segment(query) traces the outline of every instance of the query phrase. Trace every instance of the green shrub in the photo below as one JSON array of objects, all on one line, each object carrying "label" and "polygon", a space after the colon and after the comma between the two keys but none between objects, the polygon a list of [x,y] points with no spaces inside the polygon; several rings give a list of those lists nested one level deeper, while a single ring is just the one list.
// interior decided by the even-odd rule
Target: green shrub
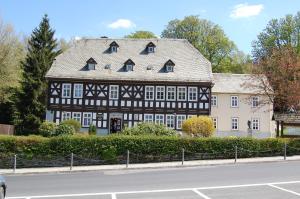
[{"label": "green shrub", "polygon": [[81,126],[80,122],[77,122],[79,121],[72,119],[68,119],[70,120],[65,120],[61,122],[61,124],[65,124],[70,126],[74,126],[73,127],[75,130],[75,132],[80,132]]},{"label": "green shrub", "polygon": [[72,135],[75,134],[75,130],[73,126],[70,126],[66,124],[61,124],[56,128],[55,135],[56,136]]},{"label": "green shrub", "polygon": [[102,150],[101,154],[101,158],[109,163],[113,163],[117,161],[117,151],[116,147],[112,146],[111,146],[107,147],[108,148]]},{"label": "green shrub", "polygon": [[205,116],[194,116],[184,121],[182,125],[182,130],[186,133],[193,136],[204,137],[211,137],[215,131],[213,122],[211,117]]},{"label": "green shrub", "polygon": [[89,127],[88,131],[89,135],[96,135],[97,129],[95,125],[91,124]]},{"label": "green shrub", "polygon": [[50,137],[55,135],[55,133],[57,126],[55,123],[47,121],[45,121],[40,125],[39,130],[39,134],[45,137]]},{"label": "green shrub", "polygon": [[176,131],[165,127],[165,126],[157,124],[151,123],[140,123],[136,125],[138,126],[131,127],[127,127],[122,130],[120,134],[125,135],[147,135],[164,136],[173,136],[177,135],[177,133]]}]

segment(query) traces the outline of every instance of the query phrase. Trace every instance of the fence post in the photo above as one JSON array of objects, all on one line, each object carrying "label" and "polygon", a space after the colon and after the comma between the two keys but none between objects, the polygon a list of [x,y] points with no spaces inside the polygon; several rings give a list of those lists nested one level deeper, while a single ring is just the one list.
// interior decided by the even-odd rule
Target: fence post
[{"label": "fence post", "polygon": [[235,162],[233,163],[237,163],[238,153],[238,149],[236,145],[235,148]]},{"label": "fence post", "polygon": [[284,148],[284,160],[286,160],[287,156],[287,143],[285,141]]},{"label": "fence post", "polygon": [[75,154],[71,153],[71,160],[70,167],[70,171],[72,171],[73,167],[73,159],[74,155]]},{"label": "fence post", "polygon": [[184,165],[185,155],[185,150],[186,149],[182,148],[182,165]]},{"label": "fence post", "polygon": [[130,153],[128,149],[127,152],[127,158],[126,163],[126,167],[127,169],[129,165],[129,161],[130,159],[129,160],[130,156],[129,158]]},{"label": "fence post", "polygon": [[15,153],[14,158],[14,165],[13,172],[15,173],[16,172],[17,164],[17,155]]}]

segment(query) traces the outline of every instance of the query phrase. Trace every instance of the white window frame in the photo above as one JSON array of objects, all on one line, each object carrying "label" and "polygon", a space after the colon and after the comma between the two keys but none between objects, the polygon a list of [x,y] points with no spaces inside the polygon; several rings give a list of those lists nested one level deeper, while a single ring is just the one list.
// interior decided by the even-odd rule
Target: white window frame
[{"label": "white window frame", "polygon": [[166,71],[169,72],[173,72],[173,70],[174,70],[172,65],[166,65]]},{"label": "white window frame", "polygon": [[[175,101],[176,99],[176,86],[167,86],[166,95],[166,99],[169,101]],[[169,98],[169,93],[173,93],[174,98],[173,99]]]},{"label": "white window frame", "polygon": [[[191,101],[197,101],[198,93],[198,88],[196,87],[188,87],[188,100]],[[195,99],[194,99],[190,97],[195,97]],[[193,94],[192,96],[190,95]]]},{"label": "white window frame", "polygon": [[69,112],[63,111],[61,117],[61,121],[70,120],[71,118],[71,112]]},{"label": "white window frame", "polygon": [[[93,116],[92,112],[83,112],[82,117],[83,118],[82,121],[82,127],[89,127],[92,123],[93,125]],[[90,122],[88,123],[90,124],[86,124],[85,122],[87,118]]]},{"label": "white window frame", "polygon": [[[81,112],[73,112],[72,115],[72,119],[73,119],[79,122],[80,124],[81,122]],[[79,114],[79,117],[75,115]]]},{"label": "white window frame", "polygon": [[111,46],[111,52],[117,52],[117,46]]},{"label": "white window frame", "polygon": [[127,64],[126,66],[126,70],[129,71],[133,71],[133,64]]},{"label": "white window frame", "polygon": [[[165,100],[165,86],[156,86],[156,93],[155,91],[156,95],[156,100],[161,101]],[[161,93],[162,95],[163,96],[159,96],[163,98],[158,98],[159,95],[157,94]]]},{"label": "white window frame", "polygon": [[[239,106],[239,97],[235,95],[234,96],[230,96],[230,100],[231,98],[230,103],[231,108],[238,108]],[[236,100],[236,104],[233,104],[233,103],[235,100],[233,99],[237,99]]]},{"label": "white window frame", "polygon": [[156,114],[155,117],[155,123],[160,125],[164,125],[164,115],[162,114]]},{"label": "white window frame", "polygon": [[[155,92],[153,91],[155,91],[154,86],[145,86],[145,100],[154,100],[154,98]],[[149,99],[147,95],[148,91],[150,93],[152,93],[152,97],[150,98]],[[149,91],[147,89],[153,89]]]},{"label": "white window frame", "polygon": [[211,106],[213,107],[217,107],[218,103],[218,99],[217,95],[212,95],[211,98]]},{"label": "white window frame", "polygon": [[218,118],[216,117],[212,117],[214,127],[216,128],[214,129],[218,129]]},{"label": "white window frame", "polygon": [[[254,131],[259,131],[260,129],[260,119],[258,118],[252,118],[251,121],[251,129]],[[256,123],[256,127],[258,127],[254,129],[254,123]],[[258,122],[253,122],[256,121]]]},{"label": "white window frame", "polygon": [[153,53],[154,51],[154,47],[153,46],[149,46],[148,49],[148,53]]},{"label": "white window frame", "polygon": [[[72,88],[71,83],[63,83],[62,86],[62,98],[71,98],[71,92]],[[69,92],[67,93],[66,94],[69,94],[67,95],[66,95],[65,96],[65,91]],[[64,87],[68,86],[68,88],[66,88]]]},{"label": "white window frame", "polygon": [[174,129],[175,127],[175,116],[172,114],[167,114],[166,117],[166,127],[169,128]]},{"label": "white window frame", "polygon": [[[251,107],[253,108],[257,108],[259,105],[259,97],[257,96],[252,96],[251,99]],[[254,101],[256,100],[253,99],[257,99],[257,103],[256,101],[257,104],[258,105],[254,105]]]},{"label": "white window frame", "polygon": [[[186,101],[187,97],[187,88],[183,86],[178,86],[177,89],[177,100],[180,101]],[[180,95],[181,91],[178,90],[182,89],[186,90],[184,92],[184,99],[180,99]]]},{"label": "white window frame", "polygon": [[[119,85],[110,85],[109,90],[109,99],[114,100],[118,100],[119,96]],[[116,90],[113,90],[114,89]]]},{"label": "white window frame", "polygon": [[153,123],[154,120],[153,115],[154,114],[144,114],[144,122],[147,123]]},{"label": "white window frame", "polygon": [[95,70],[95,65],[97,64],[93,63],[88,63],[88,69],[91,70]]},{"label": "white window frame", "polygon": [[[239,129],[239,118],[237,117],[232,117],[231,120],[231,130],[236,131],[240,130]],[[238,128],[235,128],[237,129],[233,128],[234,120],[236,120],[236,127]]]},{"label": "white window frame", "polygon": [[[82,98],[83,96],[83,84],[77,83],[74,84],[73,93],[73,98]],[[78,92],[80,95],[77,96]]]},{"label": "white window frame", "polygon": [[183,123],[186,119],[186,115],[176,115],[176,129],[182,129],[182,125]]}]

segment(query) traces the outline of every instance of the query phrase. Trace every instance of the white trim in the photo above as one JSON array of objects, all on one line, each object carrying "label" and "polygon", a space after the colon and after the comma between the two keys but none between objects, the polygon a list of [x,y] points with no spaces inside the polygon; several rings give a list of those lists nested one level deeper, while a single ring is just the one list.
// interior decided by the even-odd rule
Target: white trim
[{"label": "white trim", "polygon": [[[148,49],[148,53],[153,53],[154,51],[154,47],[153,46],[149,46]],[[151,49],[151,50],[150,51],[150,49]]]},{"label": "white trim", "polygon": [[[148,122],[149,123],[153,122],[154,120],[153,114],[144,114],[144,122]],[[148,117],[150,118],[147,118]],[[147,120],[148,121],[146,121],[146,120]]]},{"label": "white trim", "polygon": [[[67,120],[71,119],[71,112],[63,111],[61,113],[61,122]],[[69,116],[66,116],[67,115]]]},{"label": "white trim", "polygon": [[[164,114],[155,114],[155,123],[158,124],[164,125],[165,123],[164,118],[165,120]],[[162,119],[162,123],[161,121]]]},{"label": "white trim", "polygon": [[[251,129],[254,131],[259,131],[260,129],[260,119],[258,118],[251,118]],[[255,120],[257,120],[257,129],[252,128],[255,126],[253,126],[254,122],[254,120]]]},{"label": "white trim", "polygon": [[[154,86],[145,86],[145,97],[144,95],[145,100],[154,100],[155,90]],[[147,88],[152,88],[152,92],[151,90],[152,94],[152,98],[147,99],[147,91],[148,93]]]},{"label": "white trim", "polygon": [[[183,86],[178,86],[177,89],[177,101],[186,101],[187,99],[187,87]],[[179,99],[180,94],[179,96],[180,93],[179,90],[180,89],[183,88],[185,89],[185,99]]]},{"label": "white trim", "polygon": [[[238,108],[239,106],[239,97],[237,95],[234,95],[230,96],[230,107],[233,108]],[[233,98],[236,98],[236,105],[233,106],[233,102],[232,104],[233,101]]]},{"label": "white trim", "polygon": [[[231,120],[231,130],[234,131],[238,131],[239,129],[239,118],[237,117],[232,117]],[[233,120],[235,119],[238,121],[236,123],[237,129],[233,129],[232,126],[233,128]]]},{"label": "white trim", "polygon": [[111,52],[117,52],[117,46],[111,46]]},{"label": "white trim", "polygon": [[[259,105],[259,100],[260,102],[259,97],[260,96],[251,96],[251,108],[257,108]],[[257,98],[257,106],[254,106],[254,102],[253,104],[254,100],[252,99]]]},{"label": "white trim", "polygon": [[[83,96],[83,84],[81,83],[75,83],[73,89],[73,98],[82,98]],[[81,95],[79,96],[75,96],[76,92],[76,86],[81,86],[80,92],[81,90]]]},{"label": "white trim", "polygon": [[[176,129],[182,129],[182,124],[186,119],[186,115],[176,115]],[[181,123],[180,127],[179,125],[179,120]],[[181,120],[178,119],[181,118]]]},{"label": "white trim", "polygon": [[[171,101],[176,101],[176,86],[167,86],[166,93],[166,100]],[[174,99],[170,99],[168,93],[174,93]],[[172,91],[167,90],[170,88],[171,89],[175,89]]]},{"label": "white trim", "polygon": [[[119,85],[110,85],[109,88],[109,99],[114,100],[118,100],[119,98]],[[112,92],[112,88],[117,88],[117,89],[113,91],[113,92],[117,92],[117,96],[115,97],[113,96],[112,98]]]},{"label": "white trim", "polygon": [[[197,100],[198,94],[198,88],[196,87],[188,87],[188,101],[199,101]],[[191,99],[190,93],[191,95],[191,89],[196,89],[195,92],[196,96],[195,94],[195,99]]]},{"label": "white trim", "polygon": [[[217,107],[218,105],[218,96],[216,95],[211,95],[211,106],[213,107]],[[213,104],[212,102],[214,101],[212,100],[214,96],[215,100],[213,100],[217,103]]]},{"label": "white trim", "polygon": [[[81,112],[73,112],[72,115],[72,119],[76,120],[77,121],[81,124],[81,117],[82,116]],[[75,113],[76,114],[79,114],[80,116],[80,117],[77,117],[75,118],[79,118],[79,120],[74,118]]]},{"label": "white trim", "polygon": [[[92,123],[93,125],[93,116],[92,112],[83,112],[82,115],[82,127],[89,127]],[[85,123],[85,119],[87,119],[85,118],[90,119],[90,124],[86,125],[83,123]],[[89,113],[90,117],[86,117],[87,114],[88,115]]]},{"label": "white trim", "polygon": [[[174,129],[175,127],[175,116],[172,114],[167,114],[166,117],[166,126],[169,128]],[[173,125],[170,127],[168,127],[168,121],[172,122],[173,123],[169,123]]]},{"label": "white trim", "polygon": [[[62,93],[61,94],[62,98],[71,98],[71,92],[72,88],[71,83],[63,83],[62,86]],[[68,86],[69,88],[68,87],[69,93],[70,94],[65,96],[64,93],[64,92],[66,88],[63,87]]]},{"label": "white trim", "polygon": [[[164,101],[165,99],[165,86],[156,86],[155,90],[155,94],[156,96],[155,96],[157,101]],[[158,92],[163,92],[163,98],[161,99],[156,98],[158,97]],[[160,89],[164,90],[162,91],[157,91]]]}]

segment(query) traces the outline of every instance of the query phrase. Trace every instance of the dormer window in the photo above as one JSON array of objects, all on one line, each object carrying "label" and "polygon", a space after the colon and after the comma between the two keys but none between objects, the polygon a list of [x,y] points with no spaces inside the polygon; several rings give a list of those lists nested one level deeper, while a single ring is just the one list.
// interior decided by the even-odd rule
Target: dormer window
[{"label": "dormer window", "polygon": [[110,45],[110,51],[111,53],[116,52],[117,52],[119,46],[114,40]]},{"label": "dormer window", "polygon": [[148,53],[154,53],[155,49],[156,46],[154,46],[156,45],[151,42],[147,44],[146,49]]},{"label": "dormer window", "polygon": [[87,62],[87,66],[88,70],[95,70],[95,66],[97,63],[92,57],[88,60],[87,60],[86,64]]},{"label": "dormer window", "polygon": [[172,60],[168,60],[165,64],[164,67],[165,65],[165,71],[168,72],[173,72],[174,71],[174,67],[175,65],[173,61]]},{"label": "dormer window", "polygon": [[131,59],[128,59],[124,64],[126,72],[127,71],[133,71],[133,68],[135,64]]}]

